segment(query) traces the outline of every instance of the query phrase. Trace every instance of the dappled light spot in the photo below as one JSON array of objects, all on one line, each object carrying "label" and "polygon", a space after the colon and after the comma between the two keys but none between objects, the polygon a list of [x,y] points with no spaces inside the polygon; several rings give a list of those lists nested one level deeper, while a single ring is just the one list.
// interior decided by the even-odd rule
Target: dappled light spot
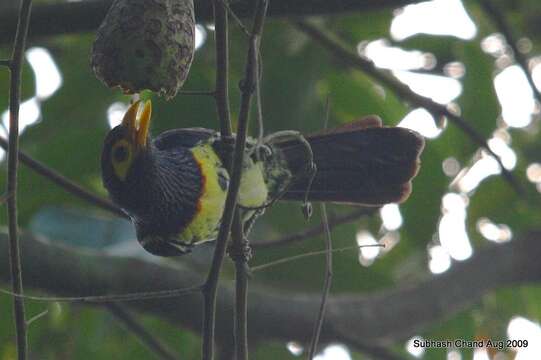
[{"label": "dappled light spot", "polygon": [[488,140],[488,145],[491,150],[500,157],[503,165],[507,170],[511,170],[515,167],[517,160],[516,154],[508,145],[504,140],[498,137],[494,137]]},{"label": "dappled light spot", "polygon": [[465,75],[466,71],[465,65],[461,62],[455,61],[456,62],[451,62],[446,64],[443,69],[443,74],[454,79],[458,79],[463,77]]},{"label": "dappled light spot", "polygon": [[382,220],[383,226],[385,229],[391,231],[399,229],[402,225],[403,221],[398,204],[385,204],[380,210],[380,216]]},{"label": "dappled light spot", "polygon": [[26,57],[31,66],[35,75],[36,91],[36,97],[41,101],[45,100],[53,95],[62,85],[62,77],[58,68],[50,53],[47,49],[39,47],[32,47],[26,51]]},{"label": "dappled light spot", "polygon": [[495,158],[483,151],[482,150],[480,158],[476,160],[472,166],[461,171],[453,182],[456,182],[459,190],[463,193],[469,193],[476,189],[484,179],[488,178],[489,176],[498,174],[501,172],[500,167]]},{"label": "dappled light spot", "polygon": [[405,348],[408,353],[417,358],[421,358],[425,351],[425,348],[420,346],[415,346],[415,342],[417,341],[421,341],[424,339],[420,336],[415,336],[411,338],[406,342]]},{"label": "dappled light spot", "polygon": [[111,128],[115,127],[121,123],[124,115],[128,109],[129,108],[129,104],[124,103],[120,102],[115,102],[111,104],[107,110],[107,115],[108,123],[110,127]]},{"label": "dappled light spot", "polygon": [[460,164],[458,160],[454,157],[447,157],[442,163],[442,169],[445,175],[449,177],[453,177],[457,175],[459,173],[460,169]]},{"label": "dappled light spot", "polygon": [[437,245],[429,248],[428,252],[429,256],[429,261],[428,266],[430,271],[434,274],[439,274],[443,273],[449,269],[451,265],[451,259],[449,255],[445,249],[441,245]]},{"label": "dappled light spot", "polygon": [[477,220],[476,226],[479,233],[488,240],[499,243],[507,242],[511,240],[512,236],[512,232],[508,225],[504,224],[496,224],[492,222],[487,218],[484,217]]},{"label": "dappled light spot", "polygon": [[491,359],[488,352],[486,348],[482,347],[484,348],[474,348],[473,353],[473,360],[491,360]]},{"label": "dappled light spot", "polygon": [[428,111],[423,108],[418,108],[411,111],[400,121],[400,123],[396,126],[410,129],[416,131],[426,138],[432,139],[437,137],[441,134],[442,130],[441,128],[437,127],[435,121],[433,117]]},{"label": "dappled light spot", "polygon": [[441,245],[454,260],[466,260],[474,253],[466,229],[466,209],[468,205],[468,199],[465,195],[461,195],[456,193],[446,193],[442,199],[442,216],[439,223],[438,232],[439,238]]},{"label": "dappled light spot", "polygon": [[[4,128],[5,127],[0,127],[0,137],[4,139],[7,139],[8,134]],[[5,158],[6,153],[1,147],[0,149],[0,162],[4,160]]]},{"label": "dappled light spot", "polygon": [[204,26],[200,25],[201,24],[196,24],[195,29],[195,50],[197,50],[205,43],[207,36],[207,31]]},{"label": "dappled light spot", "polygon": [[447,356],[446,360],[462,360],[462,356],[460,352],[457,350],[449,350],[447,354]]},{"label": "dappled light spot", "polygon": [[356,240],[359,247],[359,263],[364,266],[370,266],[374,261],[379,254],[382,249],[378,246],[378,242],[370,232],[365,230],[360,230],[356,236]]},{"label": "dappled light spot", "polygon": [[532,163],[527,167],[526,172],[526,174],[529,181],[533,183],[541,183],[541,164],[539,163]]},{"label": "dappled light spot", "polygon": [[541,328],[539,324],[520,316],[516,316],[511,319],[507,328],[507,335],[510,340],[528,340],[528,346],[526,347],[515,348],[516,352],[515,360],[530,360],[539,359],[539,354],[541,354]]},{"label": "dappled light spot", "polygon": [[368,42],[363,42],[358,45],[358,51],[360,55],[373,61],[375,66],[381,68],[397,70],[432,69],[435,65],[437,63],[433,54],[425,53],[418,50],[405,50],[398,47],[390,46],[389,42],[385,39],[379,39]]},{"label": "dappled light spot", "polygon": [[505,123],[511,127],[519,128],[528,126],[532,119],[532,115],[535,110],[535,104],[533,96],[533,92],[527,80],[526,75],[520,66],[516,65],[512,65],[500,72],[494,79],[494,85],[498,99],[502,108],[502,116]]},{"label": "dappled light spot", "polygon": [[[19,114],[19,133],[23,133],[26,128],[27,127],[37,122],[41,117],[40,103],[36,97],[32,97],[32,98],[23,102],[20,107]],[[5,129],[9,129],[9,111],[5,111],[2,115],[2,122],[5,128]]]},{"label": "dappled light spot", "polygon": [[416,73],[405,71],[393,71],[393,73],[399,80],[407,85],[416,93],[422,96],[427,97],[440,104],[448,104],[459,96],[462,91],[462,85],[458,80],[448,77],[439,75],[423,74]]},{"label": "dappled light spot", "polygon": [[402,9],[396,11],[396,15],[392,21],[390,30],[393,38],[396,40],[403,40],[407,38],[420,33],[434,35],[448,35],[467,40],[472,39],[476,34],[477,30],[475,25],[467,13],[461,0],[434,0],[406,6]]},{"label": "dappled light spot", "polygon": [[485,37],[481,41],[481,48],[484,52],[493,56],[497,58],[504,55],[508,52],[507,44],[503,35],[499,33],[495,33]]},{"label": "dappled light spot", "polygon": [[380,249],[382,254],[383,253],[387,253],[391,251],[400,241],[400,235],[398,231],[388,231],[380,238],[379,242],[382,246]]},{"label": "dappled light spot", "polygon": [[299,356],[302,355],[304,351],[304,347],[299,343],[294,341],[291,341],[286,344],[286,346],[287,348],[290,353],[295,356]]},{"label": "dappled light spot", "polygon": [[352,360],[349,350],[343,345],[335,344],[331,344],[325,348],[322,352],[314,357],[314,360]]}]

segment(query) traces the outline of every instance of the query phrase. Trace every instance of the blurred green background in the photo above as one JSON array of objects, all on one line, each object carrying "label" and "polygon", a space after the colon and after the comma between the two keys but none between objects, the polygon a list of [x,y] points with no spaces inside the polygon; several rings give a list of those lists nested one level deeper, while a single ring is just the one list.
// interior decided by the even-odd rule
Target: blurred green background
[{"label": "blurred green background", "polygon": [[[376,213],[335,229],[332,235],[334,248],[355,245],[361,229],[370,242],[389,237],[400,242],[374,259],[357,250],[335,253],[332,293],[366,293],[418,281],[443,271],[493,242],[513,241],[514,236],[539,225],[539,209],[520,199],[500,176],[488,176],[486,167],[478,185],[468,188],[468,173],[483,157],[476,145],[451,123],[415,112],[411,117],[421,133],[442,124],[441,134],[429,136],[411,198],[388,215]],[[461,1],[428,1],[427,13],[414,15],[420,25],[441,22],[436,14],[447,11],[450,25],[447,35],[417,33],[402,40],[398,27],[407,11],[392,8],[317,18],[318,23],[348,40],[353,50],[357,46],[363,55],[376,61],[389,60],[391,64],[384,67],[408,74],[445,77],[454,82],[426,84],[420,77],[410,80],[432,94],[459,86],[458,92],[447,99],[483,137],[501,141],[516,176],[527,185],[530,198],[539,202],[540,177],[539,104],[529,110],[529,121],[522,125],[500,115],[506,102],[495,86],[494,79],[515,65],[507,45],[493,33],[499,32],[476,1],[466,1],[460,15],[446,9],[461,9]],[[261,53],[264,65],[262,91],[265,132],[296,128],[306,133],[322,129],[325,119],[325,102],[330,99],[330,127],[371,114],[378,114],[386,125],[398,125],[416,106],[406,104],[390,91],[359,72],[347,68],[284,19],[269,19],[265,27]],[[46,97],[34,98],[39,89],[39,65],[24,64],[23,100],[34,99],[35,109],[21,115],[40,119],[23,130],[20,146],[24,151],[95,193],[105,196],[98,169],[102,141],[109,128],[108,116],[131,99],[106,87],[91,74],[89,59],[93,33],[29,39],[28,49],[38,48],[53,60],[61,77],[61,85]],[[27,313],[29,317],[48,309],[50,313],[29,326],[29,345],[34,359],[150,359],[153,355],[117,323],[108,311],[76,305],[27,301]],[[77,199],[21,165],[19,185],[19,226],[75,246],[111,249],[121,241],[129,243],[127,252],[139,254],[130,225]],[[477,305],[436,323],[418,335],[424,338],[471,339],[478,337],[505,339],[510,321],[517,315],[535,323],[541,318],[537,286],[501,290],[484,297]],[[153,97],[153,135],[170,128],[197,126],[219,128],[212,97],[179,95],[169,102]],[[324,257],[316,256],[284,264],[256,274],[250,281],[274,286],[277,292],[293,289],[319,296],[324,274]],[[541,10],[537,0],[498,3],[533,66],[541,61],[535,57],[541,49],[541,30],[535,20]],[[277,204],[258,221],[252,234],[254,241],[269,240],[319,224],[320,214],[317,209],[311,221],[305,221],[297,204]],[[212,90],[214,86],[214,32],[203,23],[199,30],[206,35],[197,53],[184,90]],[[188,331],[181,331],[158,319],[142,316],[144,325],[175,350],[182,343],[182,359],[199,359],[200,337]],[[239,94],[236,85],[241,80],[246,52],[246,37],[231,20],[231,99],[233,120],[238,113]],[[287,246],[256,250],[252,265],[324,248],[322,236]],[[0,360],[15,359],[14,331],[11,319],[11,298],[0,294]],[[462,248],[454,250],[442,241],[441,221],[446,213],[458,211],[453,223],[463,227]],[[297,359],[284,343],[262,343],[251,350],[253,359]],[[0,68],[0,111],[7,109],[8,71]],[[342,348],[342,357],[322,354],[320,359],[366,359],[366,355]],[[514,92],[533,96],[516,77],[511,71],[507,86]],[[209,251],[195,259],[181,259],[206,272]],[[405,53],[380,52],[389,49],[416,50],[417,65],[411,65]],[[423,359],[444,359],[447,351],[431,349],[420,355]],[[409,357],[405,340],[391,347],[402,356]],[[447,200],[462,202],[462,210],[446,206],[442,198],[451,192]],[[329,205],[330,214],[348,213],[349,207]],[[7,58],[11,51],[7,43],[0,46],[0,58]],[[233,278],[232,266],[228,259],[223,277]],[[459,350],[463,359],[473,358],[472,350]],[[0,224],[5,225],[6,214],[5,207],[0,208]],[[398,227],[384,224],[388,221],[402,221]],[[535,69],[541,86],[541,65]],[[1,175],[0,186],[4,188],[6,176]],[[513,358],[511,350],[503,356]],[[47,62],[43,56],[36,63]]]}]

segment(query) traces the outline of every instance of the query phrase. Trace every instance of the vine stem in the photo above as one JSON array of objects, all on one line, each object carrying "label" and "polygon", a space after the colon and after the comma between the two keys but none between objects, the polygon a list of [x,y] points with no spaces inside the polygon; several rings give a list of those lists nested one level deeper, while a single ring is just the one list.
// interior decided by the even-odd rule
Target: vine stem
[{"label": "vine stem", "polygon": [[[8,169],[7,180],[7,203],[9,238],[10,272],[13,292],[17,294],[23,294],[21,261],[20,260],[20,250],[18,234],[17,193],[18,151],[19,135],[19,113],[21,97],[21,82],[24,54],[31,10],[32,0],[23,0],[20,7],[16,33],[11,60],[9,61],[10,77],[9,118]],[[13,297],[13,310],[15,321],[18,360],[25,360],[27,356],[27,324],[25,318],[24,300],[18,297]]]}]

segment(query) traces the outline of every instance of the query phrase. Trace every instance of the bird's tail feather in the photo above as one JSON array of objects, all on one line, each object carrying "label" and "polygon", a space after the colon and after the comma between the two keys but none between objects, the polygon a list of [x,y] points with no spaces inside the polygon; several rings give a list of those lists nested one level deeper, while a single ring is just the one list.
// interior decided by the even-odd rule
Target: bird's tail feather
[{"label": "bird's tail feather", "polygon": [[393,202],[403,202],[411,193],[411,180],[417,174],[420,162],[419,156],[424,146],[424,140],[420,135],[408,129],[396,127],[382,127],[381,121],[378,117],[372,116],[320,133],[305,137],[313,151],[313,159],[317,169],[310,186],[306,146],[299,140],[287,140],[275,144],[281,151],[294,177],[281,199],[286,200],[303,200],[307,194],[307,200],[370,205],[378,205]]}]

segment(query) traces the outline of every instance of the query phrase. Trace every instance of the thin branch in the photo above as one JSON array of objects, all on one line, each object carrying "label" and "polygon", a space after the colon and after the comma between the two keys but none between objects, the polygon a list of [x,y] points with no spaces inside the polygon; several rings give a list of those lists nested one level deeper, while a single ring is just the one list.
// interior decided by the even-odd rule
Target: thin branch
[{"label": "thin branch", "polygon": [[168,360],[176,360],[175,354],[164,344],[159,341],[155,336],[145,329],[143,325],[129,312],[116,303],[108,303],[106,306],[116,319],[123,324],[125,328],[131,332],[146,346],[161,359]]},{"label": "thin branch", "polygon": [[[221,224],[216,244],[212,262],[203,291],[204,301],[202,335],[202,360],[212,360],[214,355],[216,299],[220,269],[224,258],[234,209],[236,205],[236,193],[233,197],[233,191],[238,191],[239,181],[236,189],[230,187],[227,195]],[[232,130],[229,106],[229,42],[227,10],[222,2],[218,0],[213,0],[212,4],[214,12],[215,22],[216,64],[216,77],[215,98],[222,138],[226,141],[232,141]],[[231,154],[226,152],[225,167],[231,172]],[[228,223],[222,220],[227,214]]]},{"label": "thin branch", "polygon": [[[7,199],[9,238],[10,272],[13,293],[23,294],[22,274],[18,233],[17,192],[18,159],[19,129],[19,115],[21,96],[21,81],[24,55],[32,2],[31,0],[23,0],[20,6],[16,34],[10,63],[11,77],[10,75],[9,118],[8,170],[7,179],[7,194],[11,194]],[[27,356],[27,326],[25,318],[24,300],[14,296],[13,301],[13,310],[15,321],[18,360],[25,360]]]},{"label": "thin branch", "polygon": [[506,41],[513,51],[513,55],[516,61],[523,70],[526,75],[529,84],[534,94],[535,99],[541,104],[541,94],[537,88],[533,80],[532,74],[529,68],[527,59],[518,48],[517,41],[513,35],[513,32],[510,26],[507,22],[504,15],[492,1],[480,0],[480,5],[485,11],[503,35]]},{"label": "thin branch", "polygon": [[[18,151],[18,157],[21,162],[42,176],[48,179],[68,192],[95,206],[103,209],[123,218],[127,218],[127,215],[117,206],[108,200],[95,195],[74,182],[68,179],[59,173],[21,151]],[[6,149],[8,145],[5,139],[0,137],[0,147]]]},{"label": "thin branch", "polygon": [[57,297],[37,296],[18,294],[11,291],[0,288],[0,293],[27,300],[51,302],[72,302],[95,303],[123,302],[170,298],[183,296],[195,293],[201,292],[204,286],[200,285],[185,288],[166,290],[142,292],[137,292],[124,294],[110,295],[85,296],[67,297]]},{"label": "thin branch", "polygon": [[247,262],[250,256],[248,244],[244,236],[244,231],[239,208],[236,209],[231,232],[232,240],[232,244],[229,251],[231,257],[235,264],[235,281],[236,285],[235,306],[235,327],[234,332],[236,360],[248,360],[248,349],[247,312],[247,307],[248,301],[247,296],[248,292],[248,267]]},{"label": "thin branch", "polygon": [[[229,71],[229,50],[228,17],[227,10],[223,1],[219,0],[213,0],[214,7],[216,55],[216,87],[214,91],[218,116],[220,123],[221,136],[228,139],[232,134],[232,130],[230,117],[229,92],[229,81],[228,77]],[[228,168],[231,164],[227,164]]]},{"label": "thin branch", "polygon": [[[299,231],[299,232],[289,234],[279,238],[265,241],[255,242],[250,245],[255,249],[262,249],[271,247],[287,245],[305,240],[306,239],[317,236],[325,232],[325,227],[321,223],[313,227]],[[357,220],[361,217],[371,215],[376,212],[378,208],[374,207],[365,207],[356,209],[346,214],[332,217],[329,218],[328,226],[332,230],[336,227],[341,225],[350,223]]]},{"label": "thin branch", "polygon": [[317,319],[314,325],[312,339],[310,345],[308,356],[308,360],[312,360],[315,356],[324,320],[328,297],[331,289],[333,272],[332,267],[332,245],[331,232],[329,226],[326,207],[325,203],[321,203],[322,222],[325,229],[325,240],[326,262],[326,267],[324,283],[322,294],[321,302],[318,314]]},{"label": "thin branch", "polygon": [[241,86],[241,100],[236,140],[234,150],[230,183],[226,199],[222,218],[212,263],[203,292],[205,298],[203,332],[203,360],[212,360],[214,352],[214,331],[216,304],[216,296],[220,269],[224,259],[228,239],[233,220],[239,189],[248,128],[249,113],[252,94],[255,87],[257,55],[258,39],[261,33],[267,5],[267,0],[259,0],[255,14],[252,34],[250,38],[244,79]]},{"label": "thin branch", "polygon": [[241,30],[245,35],[250,36],[250,33],[239,17],[236,14],[229,4],[229,0],[218,0],[231,16],[233,19],[237,24]]},{"label": "thin branch", "polygon": [[49,313],[49,310],[47,309],[33,316],[25,322],[28,328],[31,324],[40,319]]},{"label": "thin branch", "polygon": [[[347,294],[333,295],[329,298],[325,324],[321,334],[321,343],[340,342],[357,349],[360,342],[374,346],[387,346],[398,343],[478,303],[483,296],[497,289],[537,284],[541,281],[541,232],[532,232],[515,235],[514,240],[504,244],[487,244],[466,261],[458,262],[448,271],[437,276],[427,276],[422,280],[361,294]],[[157,286],[164,288],[186,287],[201,280],[199,272],[181,265],[182,269],[139,259],[108,256],[77,251],[50,241],[41,241],[30,233],[21,234],[21,247],[26,256],[22,259],[25,270],[25,286],[53,294],[68,294],[83,295],[90,290],[104,292],[134,292],[147,291]],[[284,292],[264,286],[250,287],[248,313],[251,341],[290,341],[309,342],[315,314],[318,310],[320,299],[301,290]],[[199,332],[203,323],[200,311],[194,311],[202,301],[198,292],[184,297],[129,302],[125,304],[132,310],[160,317],[177,327]],[[231,323],[234,294],[234,288],[228,284],[222,284],[217,305],[220,313],[216,323],[217,341],[229,341],[231,337]],[[0,251],[0,282],[9,280],[8,253]],[[0,232],[0,248],[8,245],[8,237]],[[161,284],[155,284],[158,277]],[[488,268],[492,271],[479,271]]]},{"label": "thin branch", "polygon": [[516,178],[504,167],[500,158],[488,145],[484,137],[469,124],[465,119],[449,110],[446,106],[437,103],[428,98],[415,93],[406,85],[385,73],[378,70],[375,66],[372,61],[362,58],[353,52],[328,33],[321,30],[316,26],[304,21],[297,21],[295,24],[297,28],[306,34],[329,51],[334,56],[348,65],[365,73],[380,83],[393,90],[398,97],[417,106],[423,107],[433,114],[445,116],[458,127],[477,144],[493,156],[498,163],[502,172],[502,175],[518,195],[527,200],[524,190]]},{"label": "thin branch", "polygon": [[[92,0],[90,1],[45,3],[36,5],[32,15],[30,36],[32,37],[79,33],[96,30],[105,16],[113,0]],[[418,0],[343,0],[339,1],[315,0],[292,1],[288,0],[273,0],[269,6],[269,16],[278,17],[316,15],[325,15],[356,12],[364,12],[386,8],[395,8],[416,2]],[[11,41],[16,24],[14,20],[17,16],[11,11],[0,12],[0,44]],[[194,4],[197,23],[213,21],[213,15],[212,2],[205,0],[195,0]],[[253,6],[251,1],[232,1],[231,6],[233,12],[241,18],[250,17],[253,13]]]},{"label": "thin branch", "polygon": [[11,60],[9,59],[3,59],[1,60],[0,61],[0,66],[10,68],[11,66]]},{"label": "thin branch", "polygon": [[216,94],[215,91],[194,90],[193,90],[182,90],[178,92],[178,95],[195,96],[208,96],[215,97]]},{"label": "thin branch", "polygon": [[327,255],[329,252],[334,253],[349,251],[355,249],[357,250],[366,247],[384,247],[384,244],[374,244],[370,245],[360,245],[348,246],[334,249],[330,250],[325,249],[325,250],[312,251],[296,255],[286,257],[282,258],[263,264],[251,267],[249,272],[254,273],[263,270],[286,263],[309,257],[323,255]]}]

